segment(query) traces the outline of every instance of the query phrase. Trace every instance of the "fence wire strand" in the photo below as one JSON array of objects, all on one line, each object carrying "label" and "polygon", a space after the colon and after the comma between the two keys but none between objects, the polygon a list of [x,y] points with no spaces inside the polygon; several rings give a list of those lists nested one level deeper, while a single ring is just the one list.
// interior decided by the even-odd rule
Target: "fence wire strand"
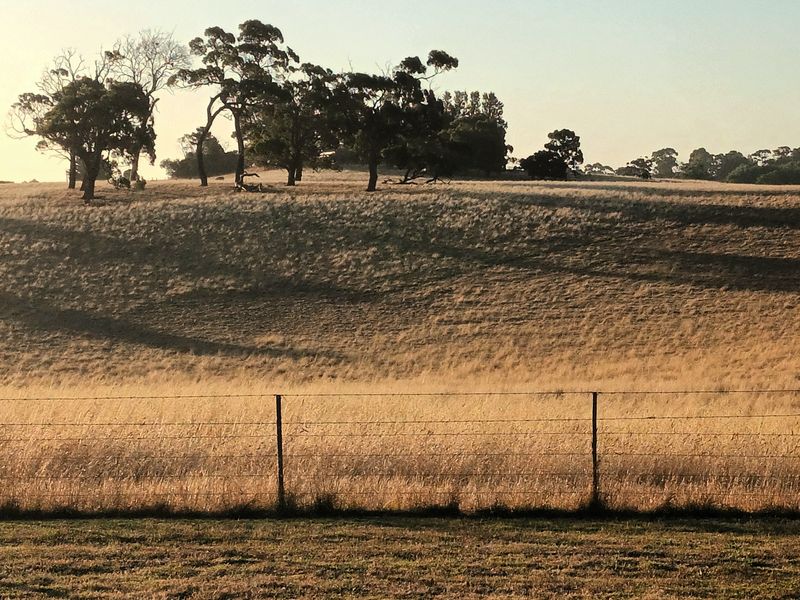
[{"label": "fence wire strand", "polygon": [[[132,501],[245,497],[266,502],[283,501],[285,479],[291,494],[313,496],[333,489],[343,503],[350,497],[368,503],[407,498],[499,497],[530,498],[545,505],[550,497],[615,498],[615,494],[635,493],[639,489],[695,501],[711,496],[728,502],[731,498],[780,499],[783,504],[797,506],[800,483],[800,423],[796,397],[800,389],[746,390],[558,391],[435,393],[228,394],[13,397],[0,397],[0,442],[13,459],[0,464],[0,500],[9,501],[20,495],[38,499],[92,499],[100,504],[120,498]],[[86,421],[38,414],[28,419],[2,414],[15,403],[92,402],[183,401],[216,403],[230,411],[229,401],[246,401],[272,413],[272,401],[278,402],[275,414],[241,414],[242,418],[181,418],[170,405],[164,419],[127,417],[105,419],[98,408],[86,411]],[[792,400],[784,406],[759,407],[738,413],[725,404],[708,413],[709,403],[670,412],[668,397],[780,397]],[[448,410],[442,400],[459,400],[458,412],[473,404],[486,418],[461,413],[449,418],[428,415],[431,410]],[[406,400],[397,419],[387,419],[377,398]],[[659,397],[659,406],[648,414],[619,413],[637,408],[624,403]],[[370,401],[360,408],[375,413],[372,419],[346,409],[347,403]],[[508,398],[520,414],[503,416],[501,398]],[[335,411],[333,400],[342,400],[341,414],[321,415],[314,411]],[[190,482],[208,485],[191,492],[179,487]],[[63,492],[70,485],[89,487],[94,491]],[[244,491],[237,482],[258,486]],[[281,402],[289,417],[281,418]],[[565,399],[579,403],[561,406]]]}]

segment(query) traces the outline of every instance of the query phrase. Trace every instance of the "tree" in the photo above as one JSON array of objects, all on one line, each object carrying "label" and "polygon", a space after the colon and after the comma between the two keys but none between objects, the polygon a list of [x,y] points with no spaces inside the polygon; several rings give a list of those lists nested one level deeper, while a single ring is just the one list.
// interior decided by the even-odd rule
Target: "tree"
[{"label": "tree", "polygon": [[569,167],[562,155],[550,149],[541,150],[530,156],[520,161],[520,167],[527,172],[530,177],[534,179],[548,179],[563,180],[567,179]]},{"label": "tree", "polygon": [[280,93],[279,83],[284,79],[292,64],[299,62],[299,58],[291,48],[285,46],[283,35],[277,27],[254,20],[249,20],[239,25],[238,37],[219,27],[211,27],[205,30],[204,36],[193,39],[189,45],[191,54],[200,58],[204,66],[194,69],[181,69],[171,81],[190,88],[212,87],[215,91],[207,103],[206,122],[197,144],[198,170],[202,186],[208,185],[203,160],[203,142],[217,116],[225,110],[230,114],[234,124],[234,135],[237,142],[238,159],[235,171],[235,185],[242,186],[245,167],[244,123],[253,108],[261,103],[274,101],[274,97]]},{"label": "tree", "polygon": [[685,177],[690,179],[711,180],[715,179],[718,169],[718,159],[704,148],[699,148],[692,152],[687,163],[683,166],[682,170]]},{"label": "tree", "polygon": [[[115,56],[113,52],[101,53],[91,67],[84,57],[80,55],[73,49],[67,48],[55,57],[36,84],[37,92],[30,92],[20,95],[18,101],[10,109],[10,136],[19,137],[38,136],[36,124],[42,121],[44,114],[56,101],[56,95],[62,93],[67,85],[83,77],[90,77],[102,83],[109,77]],[[78,173],[85,170],[85,166],[80,164],[74,149],[64,147],[52,140],[42,138],[37,145],[37,150],[44,152],[52,152],[68,160],[67,181],[68,189],[75,189]]]},{"label": "tree", "polygon": [[751,161],[740,152],[736,151],[731,151],[726,154],[718,154],[715,158],[716,169],[714,175],[717,180],[722,181],[726,181],[731,173],[741,166],[752,164]]},{"label": "tree", "polygon": [[[115,58],[111,65],[111,74],[116,80],[131,82],[140,85],[149,100],[149,115],[148,120],[152,119],[158,100],[157,93],[175,83],[173,78],[181,69],[189,68],[189,55],[184,45],[175,41],[172,34],[156,30],[144,30],[136,36],[126,36],[115,44],[113,52]],[[131,166],[130,181],[138,180],[139,160],[142,147],[132,147],[129,151],[131,158]]]},{"label": "tree", "polygon": [[301,181],[304,165],[315,165],[323,151],[335,148],[337,144],[331,123],[331,110],[335,100],[338,79],[330,70],[307,63],[295,71],[295,76],[282,82],[280,92],[272,102],[267,102],[254,108],[245,130],[245,137],[259,164],[284,168],[288,172],[287,185],[294,186],[297,181]]},{"label": "tree", "polygon": [[615,171],[612,167],[605,165],[601,163],[594,163],[588,165],[584,167],[584,172],[589,175],[614,175]]},{"label": "tree", "polygon": [[773,161],[777,163],[784,163],[792,161],[793,151],[791,147],[783,145],[777,148],[772,152],[773,157]]},{"label": "tree", "polygon": [[368,192],[377,190],[378,169],[385,151],[396,142],[402,134],[413,130],[415,121],[412,115],[416,107],[421,103],[428,101],[422,87],[423,82],[429,82],[435,77],[458,66],[458,60],[443,51],[432,50],[425,64],[419,57],[406,58],[388,75],[377,75],[362,73],[350,73],[346,77],[343,85],[347,88],[346,103],[342,108],[345,115],[344,132],[362,159],[367,163],[369,171]]},{"label": "tree", "polygon": [[448,130],[448,135],[460,170],[475,170],[483,172],[486,176],[506,169],[509,153],[513,151],[512,147],[506,143],[507,123],[504,118],[504,105],[492,91],[488,93],[457,91],[452,93],[446,92],[442,98],[445,108],[451,120]]},{"label": "tree", "polygon": [[574,131],[567,129],[561,129],[548,134],[549,142],[545,144],[545,148],[559,156],[566,164],[572,172],[577,172],[584,159],[582,151],[580,147],[580,137]]},{"label": "tree", "polygon": [[771,150],[767,149],[762,149],[753,153],[748,157],[758,166],[764,166],[771,162],[773,158],[773,154]]},{"label": "tree", "polygon": [[203,128],[199,127],[194,132],[183,135],[179,141],[184,154],[183,159],[166,159],[159,164],[171,178],[193,178],[197,172],[197,160],[196,151],[198,137],[204,135],[203,150],[205,168],[209,177],[234,172],[238,159],[238,153],[234,151],[230,152],[225,150],[213,134],[204,134]]},{"label": "tree", "polygon": [[448,127],[450,119],[443,102],[430,90],[423,90],[424,100],[407,110],[407,126],[394,144],[387,149],[384,154],[388,162],[405,172],[400,183],[409,183],[416,179],[423,177],[427,178],[427,182],[434,182],[443,177],[452,176],[460,166],[464,155],[463,148],[450,138]]},{"label": "tree", "polygon": [[675,176],[679,169],[678,156],[678,152],[674,149],[669,147],[652,152],[651,159],[653,167],[651,174],[658,178],[671,178]]},{"label": "tree", "polygon": [[81,77],[67,84],[52,96],[20,97],[20,103],[31,103],[33,114],[39,115],[34,122],[32,131],[46,142],[74,152],[86,167],[83,199],[87,201],[94,197],[95,183],[104,161],[112,153],[127,155],[132,147],[140,145],[154,161],[155,155],[154,151],[155,133],[149,119],[149,101],[141,86],[127,82],[123,83],[111,81],[104,83],[88,77]]},{"label": "tree", "polygon": [[616,171],[617,175],[632,177],[637,177],[643,179],[652,179],[653,162],[651,159],[645,158],[638,158],[631,161],[625,166],[620,168]]}]

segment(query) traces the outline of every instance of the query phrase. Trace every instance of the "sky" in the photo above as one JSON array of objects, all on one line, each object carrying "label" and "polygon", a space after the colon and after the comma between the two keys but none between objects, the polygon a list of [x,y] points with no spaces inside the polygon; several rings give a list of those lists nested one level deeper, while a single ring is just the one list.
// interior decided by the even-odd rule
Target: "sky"
[{"label": "sky", "polygon": [[[149,28],[173,32],[177,39],[188,41],[215,24],[235,33],[238,23],[254,18],[281,28],[288,44],[305,60],[336,70],[380,71],[410,55],[425,56],[430,49],[442,49],[459,58],[460,68],[437,79],[436,88],[494,91],[504,103],[514,157],[524,157],[542,148],[550,131],[567,127],[580,134],[587,163],[601,162],[615,167],[664,147],[675,147],[685,161],[692,149],[703,146],[712,152],[800,146],[800,35],[800,0],[398,0],[224,0],[142,0],[117,4],[101,0],[0,0],[0,12],[6,25],[0,40],[0,119],[0,180],[64,180],[65,162],[35,150],[35,139],[16,140],[6,135],[6,111],[21,92],[32,91],[43,70],[61,48],[75,48],[89,58],[121,36]],[[202,123],[209,91],[162,93],[156,116],[157,162],[141,170],[146,178],[164,177],[158,161],[181,156],[178,138]],[[221,121],[214,133],[231,149],[229,123]]]}]

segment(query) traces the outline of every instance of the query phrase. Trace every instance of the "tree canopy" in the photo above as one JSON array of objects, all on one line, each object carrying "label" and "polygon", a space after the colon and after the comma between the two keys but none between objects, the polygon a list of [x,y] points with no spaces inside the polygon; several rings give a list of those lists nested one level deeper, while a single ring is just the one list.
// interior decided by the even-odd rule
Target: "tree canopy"
[{"label": "tree canopy", "polygon": [[215,119],[222,111],[227,111],[232,117],[237,145],[238,159],[235,171],[235,184],[242,187],[246,161],[244,131],[245,122],[254,108],[260,104],[273,102],[275,98],[280,96],[280,82],[284,80],[292,65],[299,63],[299,58],[293,50],[284,44],[283,34],[278,28],[257,20],[248,20],[239,25],[239,37],[219,27],[210,27],[204,31],[204,37],[196,37],[189,44],[191,54],[200,59],[202,66],[194,69],[187,68],[179,70],[169,81],[190,88],[210,87],[214,90],[207,105],[207,118],[202,134],[198,136],[197,155],[201,185],[207,185],[202,152],[204,137],[209,133]]},{"label": "tree canopy", "polygon": [[427,104],[429,108],[438,102],[432,89],[423,87],[423,83],[429,83],[437,75],[458,67],[458,60],[441,50],[432,50],[425,63],[418,57],[407,57],[389,74],[350,73],[345,76],[343,84],[347,92],[340,95],[345,104],[340,107],[343,116],[342,129],[345,138],[367,164],[369,171],[367,191],[376,191],[379,165],[384,159],[384,153],[404,135],[416,136],[422,130],[429,127],[430,122],[420,117],[421,106]]},{"label": "tree canopy", "polygon": [[117,82],[110,79],[106,84],[89,77],[79,77],[51,95],[35,94],[23,94],[19,99],[19,107],[31,115],[31,134],[42,138],[42,144],[52,144],[75,154],[85,164],[84,189],[84,201],[94,198],[95,182],[105,159],[112,153],[121,156],[128,156],[131,148],[137,146],[143,149],[153,161],[155,157],[154,145],[155,135],[150,118],[150,108],[149,99],[140,85],[128,82]]}]

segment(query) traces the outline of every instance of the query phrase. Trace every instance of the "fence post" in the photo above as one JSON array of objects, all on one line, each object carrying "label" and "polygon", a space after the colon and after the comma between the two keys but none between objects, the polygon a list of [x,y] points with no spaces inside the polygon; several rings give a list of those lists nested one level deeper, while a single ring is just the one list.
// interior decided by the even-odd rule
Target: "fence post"
[{"label": "fence post", "polygon": [[278,393],[275,397],[276,407],[276,438],[277,460],[277,494],[278,510],[282,512],[286,509],[284,478],[283,449],[282,414],[282,396]]},{"label": "fence post", "polygon": [[598,451],[598,392],[592,392],[592,492],[590,505],[594,508],[600,507],[600,481]]}]

